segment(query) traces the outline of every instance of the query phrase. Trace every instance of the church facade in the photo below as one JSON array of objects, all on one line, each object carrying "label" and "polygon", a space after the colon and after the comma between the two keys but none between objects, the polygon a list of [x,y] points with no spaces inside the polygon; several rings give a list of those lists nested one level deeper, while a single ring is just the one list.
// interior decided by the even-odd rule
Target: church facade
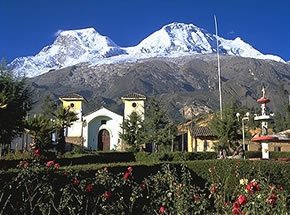
[{"label": "church facade", "polygon": [[66,142],[70,145],[78,145],[90,149],[101,151],[119,150],[123,150],[124,144],[118,135],[123,132],[121,126],[123,120],[127,118],[132,112],[136,112],[144,118],[144,103],[147,98],[143,95],[136,93],[132,93],[122,97],[121,98],[124,104],[124,112],[122,116],[104,107],[99,108],[93,112],[86,115],[83,114],[83,106],[86,101],[87,100],[78,94],[74,94],[67,96],[60,97],[60,99],[64,108],[69,108],[77,114],[78,120],[74,122],[71,126],[66,129]]}]

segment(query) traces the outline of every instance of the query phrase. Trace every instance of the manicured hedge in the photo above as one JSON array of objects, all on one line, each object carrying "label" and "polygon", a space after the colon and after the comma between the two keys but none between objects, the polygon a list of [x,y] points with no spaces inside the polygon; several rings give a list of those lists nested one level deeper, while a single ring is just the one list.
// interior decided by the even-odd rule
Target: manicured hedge
[{"label": "manicured hedge", "polygon": [[136,161],[139,162],[150,162],[171,161],[182,161],[201,160],[205,160],[216,159],[217,157],[217,153],[215,152],[161,152],[153,153],[143,152],[139,152],[135,154]]},{"label": "manicured hedge", "polygon": [[[134,154],[131,152],[99,152],[101,153],[88,154],[80,155],[77,157],[72,157],[68,158],[64,157],[65,158],[59,158],[55,159],[55,157],[50,157],[47,159],[45,158],[44,160],[54,160],[62,166],[77,165],[89,164],[104,163],[126,162],[134,162],[135,160]],[[0,160],[0,169],[7,169],[14,168],[18,165],[21,160]],[[26,159],[30,161],[33,159]]]},{"label": "manicured hedge", "polygon": [[269,158],[290,158],[290,152],[284,152],[272,151],[274,152],[270,152],[269,156],[271,157]]},{"label": "manicured hedge", "polygon": [[[269,154],[269,158],[272,159],[289,158],[290,158],[290,152],[273,151],[270,151]],[[246,158],[261,158],[262,156],[262,152],[260,151],[246,151]]]}]

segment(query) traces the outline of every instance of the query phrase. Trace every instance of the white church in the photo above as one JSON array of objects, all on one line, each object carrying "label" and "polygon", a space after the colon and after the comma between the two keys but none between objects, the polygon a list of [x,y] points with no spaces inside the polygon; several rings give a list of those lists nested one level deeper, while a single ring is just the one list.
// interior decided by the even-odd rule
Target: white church
[{"label": "white church", "polygon": [[124,145],[120,139],[119,134],[123,132],[121,126],[123,120],[127,118],[132,112],[136,112],[144,118],[144,103],[147,98],[143,95],[136,93],[132,93],[122,97],[121,98],[124,104],[124,112],[123,116],[119,115],[104,107],[102,107],[86,115],[83,114],[83,107],[85,102],[87,102],[85,98],[77,94],[73,94],[66,96],[59,97],[64,108],[68,108],[76,113],[79,119],[72,124],[66,131],[66,142],[70,145],[77,145],[82,146],[86,148],[100,151],[119,150],[123,150]]}]

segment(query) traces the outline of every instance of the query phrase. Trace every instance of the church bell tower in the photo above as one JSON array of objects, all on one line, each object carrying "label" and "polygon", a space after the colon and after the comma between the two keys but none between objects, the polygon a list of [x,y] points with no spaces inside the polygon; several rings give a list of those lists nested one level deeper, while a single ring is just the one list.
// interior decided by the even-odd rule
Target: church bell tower
[{"label": "church bell tower", "polygon": [[143,120],[144,120],[145,107],[144,105],[146,98],[144,95],[136,93],[132,93],[125,96],[121,97],[122,102],[123,100],[124,106],[124,119],[126,119],[133,113],[131,112],[135,112],[139,115],[140,115]]}]

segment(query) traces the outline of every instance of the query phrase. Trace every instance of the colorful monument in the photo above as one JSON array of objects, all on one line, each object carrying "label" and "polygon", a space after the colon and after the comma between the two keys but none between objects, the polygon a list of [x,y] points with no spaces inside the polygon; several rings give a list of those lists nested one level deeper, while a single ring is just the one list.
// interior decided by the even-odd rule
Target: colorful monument
[{"label": "colorful monument", "polygon": [[271,114],[270,115],[269,110],[266,105],[266,104],[270,102],[270,99],[266,97],[266,93],[265,86],[263,86],[262,91],[262,97],[256,100],[261,106],[261,115],[256,115],[254,118],[255,121],[260,121],[262,130],[261,135],[256,137],[252,138],[251,142],[257,142],[261,144],[262,152],[262,159],[269,159],[269,142],[272,142],[278,140],[278,138],[274,136],[270,135],[268,135],[268,122],[273,120],[273,114]]}]

